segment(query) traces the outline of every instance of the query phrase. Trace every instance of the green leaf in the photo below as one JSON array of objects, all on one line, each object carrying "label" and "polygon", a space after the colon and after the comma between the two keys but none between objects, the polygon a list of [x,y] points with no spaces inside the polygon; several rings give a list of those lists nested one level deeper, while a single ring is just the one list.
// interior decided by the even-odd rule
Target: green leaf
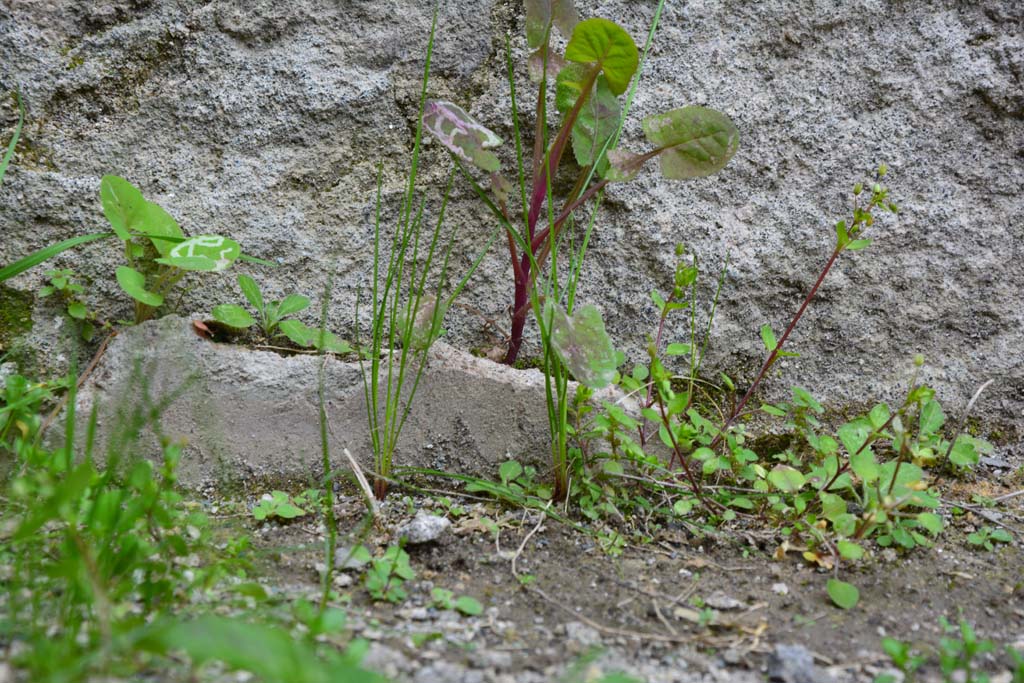
[{"label": "green leaf", "polygon": [[[571,133],[574,154],[578,164],[585,167],[593,165],[604,146],[618,132],[621,110],[619,102],[611,91],[606,78],[602,75],[597,80],[579,112]],[[580,64],[570,64],[559,72],[556,81],[556,106],[563,115],[570,111],[583,94],[583,88],[588,82],[588,68]],[[597,170],[603,175],[608,163],[604,160]]]},{"label": "green leaf", "polygon": [[664,150],[661,155],[661,170],[664,177],[671,179],[685,179],[708,176],[724,168],[738,149],[740,133],[728,117],[712,109],[696,106],[688,106],[661,114],[650,116],[643,121],[643,128],[649,141]]},{"label": "green leaf", "polygon": [[295,319],[290,319],[281,322],[279,326],[280,331],[290,340],[294,343],[302,347],[309,347],[313,346],[317,332],[309,327],[304,323]]},{"label": "green leaf", "polygon": [[248,275],[240,274],[238,277],[238,282],[243,294],[249,303],[262,315],[265,310],[265,304],[260,290],[254,279]]},{"label": "green leaf", "polygon": [[820,414],[824,412],[824,408],[820,404],[808,391],[795,385],[791,390],[796,404],[809,408],[816,413]]},{"label": "green leaf", "polygon": [[240,255],[240,245],[233,240],[217,235],[200,235],[178,243],[169,250],[167,257],[155,259],[159,263],[186,270],[219,272],[230,266]]},{"label": "green leaf", "polygon": [[[178,243],[179,245],[185,237],[178,224],[172,216],[157,204],[147,201],[141,208],[138,213],[135,230],[147,235],[159,254],[164,257],[168,256]],[[168,237],[173,239],[159,239],[162,237]]]},{"label": "green leaf", "polygon": [[782,491],[789,493],[793,493],[800,490],[805,484],[806,480],[803,474],[798,470],[790,466],[781,464],[775,466],[769,473],[767,478],[774,487]]},{"label": "green leaf", "polygon": [[[867,440],[872,430],[861,420],[855,420],[841,426],[838,430],[838,435],[847,452],[851,456],[859,450]],[[871,447],[865,447],[863,451],[869,451]]]},{"label": "green leaf", "polygon": [[625,91],[637,68],[639,61],[639,54],[635,44],[627,32],[613,22],[602,18],[593,18],[577,23],[566,49],[565,58],[569,61],[587,63],[594,63],[605,73],[611,93],[619,95]]},{"label": "green leaf", "polygon": [[859,560],[863,557],[865,552],[862,546],[856,543],[844,540],[840,540],[835,543],[841,557],[846,560],[853,561]]},{"label": "green leaf", "polygon": [[861,250],[871,245],[872,239],[860,239],[851,241],[846,245],[845,249],[852,251]]},{"label": "green leaf", "polygon": [[131,233],[137,231],[140,217],[147,203],[140,191],[122,177],[108,175],[101,178],[100,193],[101,201],[104,213],[116,235],[122,240],[127,241],[131,238]]},{"label": "green leaf", "polygon": [[889,407],[883,403],[875,405],[871,410],[868,417],[870,423],[873,430],[878,430],[882,428],[889,419],[890,415]]},{"label": "green leaf", "polygon": [[127,266],[119,266],[116,271],[116,278],[122,289],[134,299],[146,305],[153,307],[158,307],[163,304],[163,297],[159,294],[148,291],[145,287],[145,277],[137,271]]},{"label": "green leaf", "polygon": [[211,312],[215,320],[228,326],[238,329],[245,329],[253,325],[255,321],[249,312],[240,306],[232,304],[217,305]]},{"label": "green leaf", "polygon": [[957,467],[964,468],[972,467],[978,463],[980,458],[975,446],[975,440],[968,435],[960,435],[955,442],[953,447],[950,452],[950,462]]},{"label": "green leaf", "polygon": [[633,153],[619,148],[608,150],[606,157],[609,165],[603,176],[610,182],[627,182],[636,177],[646,160],[645,156]]},{"label": "green leaf", "polygon": [[79,320],[83,320],[87,314],[86,306],[82,302],[74,301],[69,303],[67,309],[68,314],[73,318]]},{"label": "green leaf", "polygon": [[834,578],[828,580],[827,585],[827,592],[834,604],[843,609],[851,609],[859,602],[859,590],[851,584]]},{"label": "green leaf", "polygon": [[572,0],[525,0],[526,23],[526,33],[528,45],[532,48],[538,48],[545,44],[548,34],[549,26],[553,23],[565,37],[571,36],[579,16]]},{"label": "green leaf", "polygon": [[285,297],[277,306],[276,317],[280,319],[286,316],[294,314],[308,308],[310,304],[310,298],[296,294],[292,294]]},{"label": "green leaf", "polygon": [[521,464],[514,460],[510,460],[501,464],[499,468],[499,475],[503,483],[507,484],[517,479],[524,472]]},{"label": "green leaf", "polygon": [[690,344],[680,343],[672,343],[667,345],[665,350],[665,354],[670,356],[685,355],[690,354],[692,348]]},{"label": "green leaf", "polygon": [[347,342],[330,332],[325,332],[323,338],[323,343],[321,344],[319,330],[314,330],[314,337],[313,344],[314,348],[327,352],[341,355],[351,353],[353,349]]},{"label": "green leaf", "polygon": [[467,616],[476,616],[482,614],[484,610],[483,606],[479,601],[472,597],[468,596],[461,596],[455,600],[453,607],[458,611]]},{"label": "green leaf", "polygon": [[933,535],[937,535],[943,530],[943,522],[942,517],[934,513],[922,512],[917,515],[917,520],[919,524]]},{"label": "green leaf", "polygon": [[614,348],[605,328],[600,312],[594,305],[581,306],[570,318],[561,308],[549,302],[545,307],[544,316],[549,322],[550,343],[562,361],[578,381],[594,389],[603,388],[613,381],[618,363]]},{"label": "green leaf", "polygon": [[767,350],[770,352],[774,351],[777,347],[777,343],[776,338],[769,324],[766,324],[761,327],[760,332],[762,340]]},{"label": "green leaf", "polygon": [[290,519],[306,515],[306,511],[291,503],[284,503],[277,506],[274,511],[277,516],[286,519]]},{"label": "green leaf", "polygon": [[0,283],[18,275],[23,272],[32,268],[66,250],[97,240],[111,237],[113,233],[105,232],[85,235],[71,238],[43,248],[11,264],[0,269]]},{"label": "green leaf", "polygon": [[931,399],[926,402],[921,409],[920,422],[920,430],[922,434],[934,434],[945,423],[945,416],[941,407],[938,401]]},{"label": "green leaf", "polygon": [[425,103],[422,121],[425,129],[433,135],[441,145],[458,158],[483,170],[494,173],[500,169],[500,162],[497,156],[488,150],[499,146],[503,143],[498,136],[482,125],[456,104],[441,100],[429,100]]},{"label": "green leaf", "polygon": [[863,450],[850,457],[850,462],[851,468],[856,475],[862,479],[865,483],[870,484],[878,479],[880,470],[873,453],[868,447]]}]

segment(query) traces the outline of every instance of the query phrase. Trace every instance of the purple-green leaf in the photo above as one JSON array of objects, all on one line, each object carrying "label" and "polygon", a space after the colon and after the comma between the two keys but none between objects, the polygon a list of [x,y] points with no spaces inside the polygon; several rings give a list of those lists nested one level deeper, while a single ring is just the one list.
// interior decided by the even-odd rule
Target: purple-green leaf
[{"label": "purple-green leaf", "polygon": [[498,136],[475,120],[459,106],[451,102],[439,100],[428,100],[425,105],[423,117],[423,125],[443,146],[460,159],[488,172],[496,172],[500,167],[500,162],[496,155],[487,150],[500,146],[502,142]]},{"label": "purple-green leaf", "polygon": [[[550,79],[556,78],[559,72],[564,68],[567,63],[562,55],[553,51],[549,48],[542,47],[530,54],[527,60],[528,73],[532,82],[539,83],[543,80],[545,65],[547,70],[547,77]],[[545,61],[545,51],[547,55],[546,64]]]},{"label": "purple-green leaf", "polygon": [[537,48],[545,44],[550,25],[553,23],[565,37],[570,37],[578,21],[578,15],[573,0],[525,0],[527,42],[531,48]]},{"label": "purple-green leaf", "polygon": [[661,169],[664,176],[670,179],[685,179],[708,176],[722,169],[736,152],[739,142],[738,130],[729,118],[720,112],[700,106],[688,106],[646,118],[643,122],[643,128],[649,141],[663,150],[661,156]]},{"label": "purple-green leaf", "polygon": [[603,71],[613,94],[620,95],[625,91],[637,68],[639,61],[639,55],[636,45],[626,31],[613,22],[600,18],[593,18],[577,23],[566,49],[565,58],[570,61],[597,65]]},{"label": "purple-green leaf", "polygon": [[593,305],[582,306],[570,317],[559,307],[549,303],[544,313],[545,319],[549,321],[551,344],[561,360],[578,381],[594,389],[599,389],[608,385],[614,378],[617,366],[616,354],[610,338],[607,333],[599,310]]},{"label": "purple-green leaf", "polygon": [[609,163],[609,168],[605,171],[604,176],[609,182],[627,182],[636,177],[644,162],[644,157],[622,149],[612,149],[607,152],[606,157]]}]

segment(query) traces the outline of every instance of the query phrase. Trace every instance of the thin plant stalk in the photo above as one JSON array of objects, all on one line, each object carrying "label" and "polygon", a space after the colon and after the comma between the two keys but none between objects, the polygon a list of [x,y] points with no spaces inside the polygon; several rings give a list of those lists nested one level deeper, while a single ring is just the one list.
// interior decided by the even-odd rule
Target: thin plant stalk
[{"label": "thin plant stalk", "polygon": [[321,614],[326,610],[331,588],[335,564],[335,556],[337,544],[337,525],[334,513],[334,502],[333,479],[331,464],[325,393],[325,380],[328,355],[324,347],[327,333],[328,307],[333,284],[333,268],[332,268],[322,296],[319,352],[321,356],[318,372],[318,412],[321,447],[321,465],[323,472],[323,484],[324,494],[322,511],[326,528],[325,555],[325,568],[322,581],[321,597],[319,607]]}]

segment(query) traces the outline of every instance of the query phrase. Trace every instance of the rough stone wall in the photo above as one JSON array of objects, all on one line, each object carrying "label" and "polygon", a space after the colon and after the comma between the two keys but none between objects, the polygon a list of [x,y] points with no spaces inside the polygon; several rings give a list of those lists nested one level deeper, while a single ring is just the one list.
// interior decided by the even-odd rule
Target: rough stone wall
[{"label": "rough stone wall", "polygon": [[[761,357],[758,327],[767,321],[781,331],[833,245],[831,224],[848,210],[850,186],[883,160],[902,216],[876,225],[870,250],[844,257],[791,341],[803,358],[785,363],[769,388],[779,395],[796,382],[835,406],[897,397],[906,384],[912,355],[922,351],[930,362],[927,375],[955,413],[982,380],[997,378],[977,410],[1004,426],[1019,424],[1024,406],[1022,226],[1024,219],[1024,5],[1011,1],[669,1],[627,129],[626,145],[639,150],[641,116],[692,102],[727,111],[741,129],[742,147],[725,172],[683,185],[662,180],[650,168],[633,184],[612,188],[599,218],[580,296],[601,305],[616,343],[638,360],[656,317],[647,292],[669,286],[675,242],[682,241],[702,257],[706,300],[727,254],[731,258],[706,368],[750,381]],[[356,287],[366,280],[371,250],[373,198],[380,163],[387,209],[393,210],[403,189],[432,2],[360,0],[118,0],[8,0],[0,10],[0,92],[20,85],[30,112],[20,151],[0,192],[0,264],[57,240],[104,228],[97,193],[102,174],[122,174],[176,216],[186,233],[219,232],[239,239],[246,251],[281,265],[254,273],[273,298],[296,290],[318,298],[330,267],[338,270],[331,309],[334,328],[350,334]],[[457,101],[509,141],[503,50],[506,31],[519,61],[525,53],[519,4],[511,0],[461,0],[442,7],[430,93]],[[451,342],[464,347],[484,345],[483,316],[504,322],[512,281],[504,251],[496,247],[447,321]],[[127,317],[128,304],[111,277],[119,255],[111,243],[97,243],[58,260],[92,279],[91,301],[110,317]],[[459,228],[455,270],[466,267],[492,223],[460,182],[456,183],[448,224]],[[578,1],[582,15],[615,18],[642,44],[655,1]],[[204,316],[215,303],[242,301],[231,275],[207,279],[184,298],[181,313]],[[420,175],[432,201],[450,166],[444,154],[428,144]],[[39,287],[42,267],[12,281],[22,291]],[[16,117],[5,97],[0,120],[6,140]],[[55,312],[40,305],[35,316],[44,324]]]}]

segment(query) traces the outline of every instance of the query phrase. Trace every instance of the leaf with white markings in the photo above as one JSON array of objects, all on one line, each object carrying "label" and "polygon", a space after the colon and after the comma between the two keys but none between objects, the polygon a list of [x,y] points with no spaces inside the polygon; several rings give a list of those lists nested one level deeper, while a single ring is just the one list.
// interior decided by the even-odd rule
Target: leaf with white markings
[{"label": "leaf with white markings", "polygon": [[500,162],[497,156],[488,150],[502,145],[501,138],[482,125],[456,104],[440,100],[428,100],[425,105],[422,121],[425,128],[451,153],[462,160],[488,172],[496,172],[500,167]]}]

